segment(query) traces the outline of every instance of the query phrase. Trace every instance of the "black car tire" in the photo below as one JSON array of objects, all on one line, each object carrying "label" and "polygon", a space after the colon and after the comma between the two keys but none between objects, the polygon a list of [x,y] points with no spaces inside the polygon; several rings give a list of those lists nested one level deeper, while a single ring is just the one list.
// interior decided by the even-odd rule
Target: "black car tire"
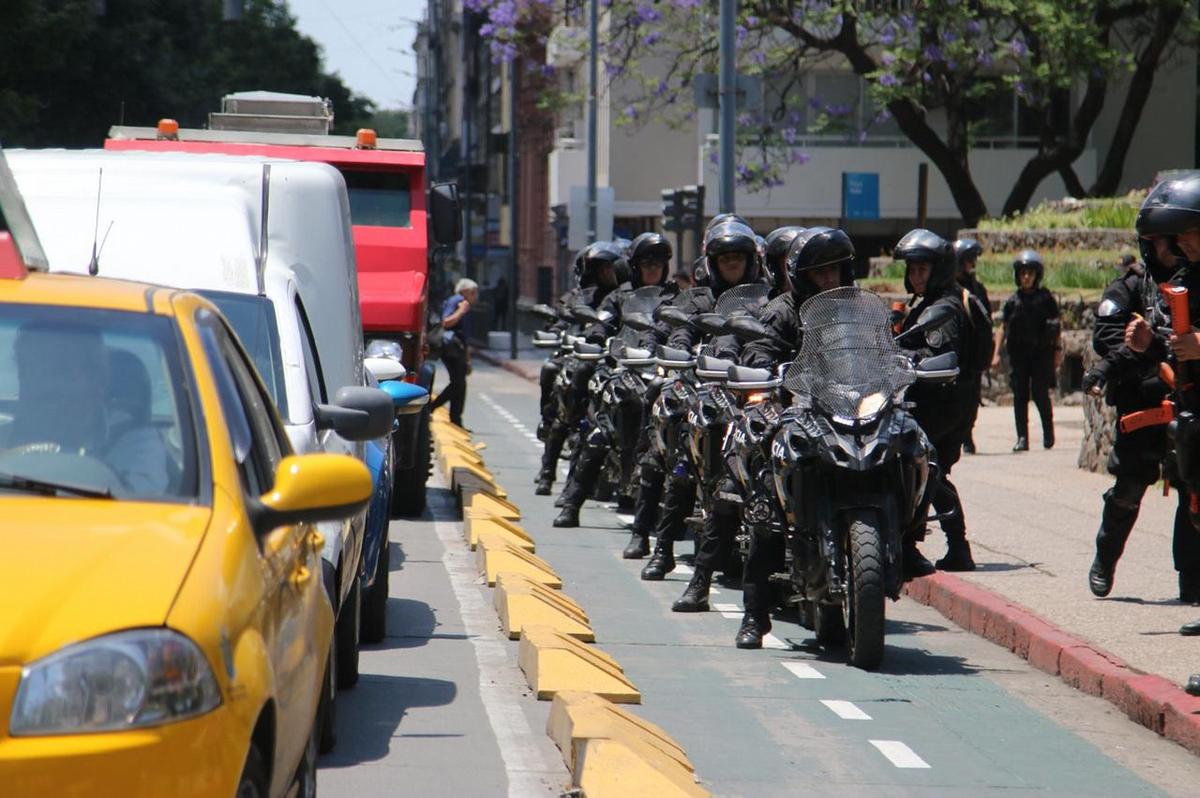
[{"label": "black car tire", "polygon": [[361,634],[363,643],[379,643],[385,638],[387,629],[387,605],[389,590],[389,578],[390,546],[386,533],[382,540],[382,549],[377,560],[374,582],[368,589],[363,601]]},{"label": "black car tire", "polygon": [[331,752],[335,748],[337,740],[336,731],[336,658],[331,648],[326,665],[323,687],[318,709],[318,720],[320,732],[318,747],[319,753],[323,754]]},{"label": "black car tire", "polygon": [[251,744],[243,771],[240,778],[235,798],[267,798],[269,789],[269,773],[264,755],[255,744]]},{"label": "black car tire", "polygon": [[361,617],[361,595],[359,578],[355,574],[352,588],[339,612],[335,629],[336,683],[338,689],[349,689],[357,684],[359,677],[359,641]]}]

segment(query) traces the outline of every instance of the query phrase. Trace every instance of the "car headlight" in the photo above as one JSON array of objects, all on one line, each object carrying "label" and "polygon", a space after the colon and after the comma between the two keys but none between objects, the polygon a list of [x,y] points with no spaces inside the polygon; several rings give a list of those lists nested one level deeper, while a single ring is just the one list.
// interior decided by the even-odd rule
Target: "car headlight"
[{"label": "car headlight", "polygon": [[167,629],[142,629],[107,635],[67,647],[25,667],[17,690],[9,730],[13,736],[86,733],[142,728],[187,719],[210,711],[221,703],[219,688],[203,652],[190,639]]}]

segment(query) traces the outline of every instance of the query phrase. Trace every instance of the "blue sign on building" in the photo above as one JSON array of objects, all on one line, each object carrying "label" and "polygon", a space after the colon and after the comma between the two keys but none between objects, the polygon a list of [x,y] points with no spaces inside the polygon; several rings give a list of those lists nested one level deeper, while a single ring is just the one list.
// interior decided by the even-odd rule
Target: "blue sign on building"
[{"label": "blue sign on building", "polygon": [[842,173],[842,216],[846,219],[879,219],[879,173]]}]

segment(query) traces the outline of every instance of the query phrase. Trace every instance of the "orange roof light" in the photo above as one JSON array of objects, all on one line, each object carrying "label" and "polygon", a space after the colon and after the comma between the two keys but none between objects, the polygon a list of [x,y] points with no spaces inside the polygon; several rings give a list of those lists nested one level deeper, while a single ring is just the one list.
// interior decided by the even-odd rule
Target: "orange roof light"
[{"label": "orange roof light", "polygon": [[377,135],[375,130],[367,128],[358,129],[356,136],[356,147],[360,149],[376,149],[377,145]]},{"label": "orange roof light", "polygon": [[168,140],[177,141],[179,137],[179,124],[176,120],[168,118],[163,118],[158,121],[157,126],[157,140]]}]

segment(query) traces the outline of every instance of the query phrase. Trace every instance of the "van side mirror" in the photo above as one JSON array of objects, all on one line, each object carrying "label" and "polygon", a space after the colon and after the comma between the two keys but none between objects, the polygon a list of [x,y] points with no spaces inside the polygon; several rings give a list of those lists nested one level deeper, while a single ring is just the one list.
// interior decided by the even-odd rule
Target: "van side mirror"
[{"label": "van side mirror", "polygon": [[429,192],[429,208],[434,243],[445,246],[459,242],[463,236],[463,223],[457,183],[436,183],[431,186]]},{"label": "van side mirror", "polygon": [[395,413],[392,397],[386,392],[377,388],[358,386],[345,386],[338,391],[332,404],[316,404],[314,413],[317,430],[331,429],[344,439],[357,442],[382,438],[390,433]]}]

